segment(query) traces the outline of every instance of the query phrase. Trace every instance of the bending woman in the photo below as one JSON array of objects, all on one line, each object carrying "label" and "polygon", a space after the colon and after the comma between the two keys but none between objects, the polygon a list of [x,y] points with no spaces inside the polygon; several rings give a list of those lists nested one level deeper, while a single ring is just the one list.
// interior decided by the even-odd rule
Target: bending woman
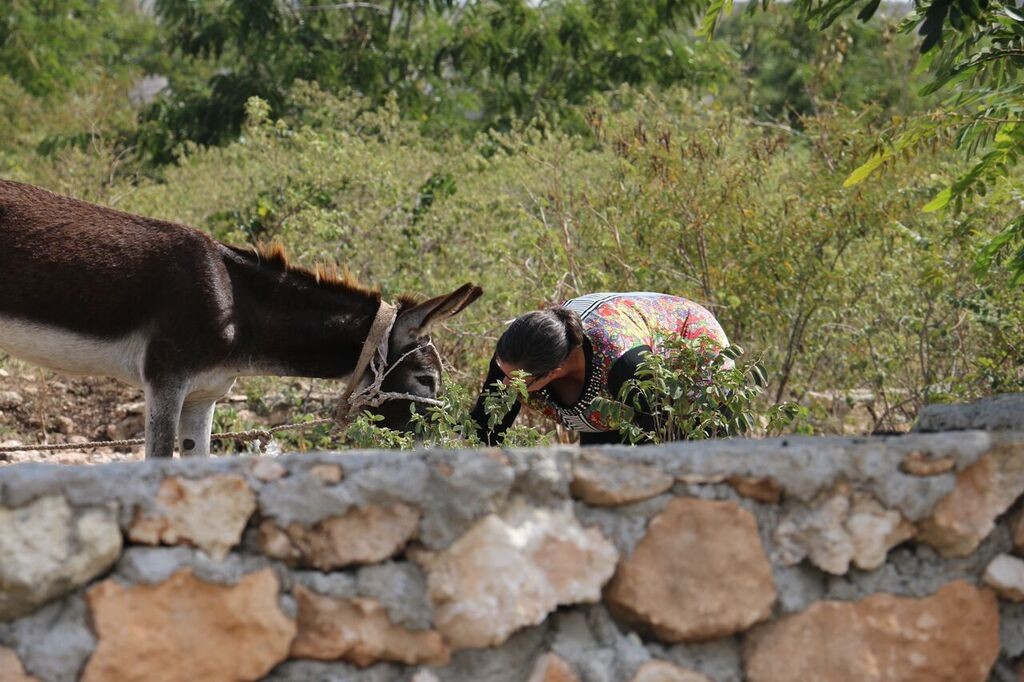
[{"label": "bending woman", "polygon": [[[555,308],[527,313],[515,319],[499,339],[484,385],[472,413],[481,440],[491,445],[512,425],[520,409],[518,402],[495,429],[488,429],[483,395],[495,381],[505,381],[517,369],[527,373],[526,383],[530,396],[528,403],[571,430],[579,432],[581,444],[620,443],[623,438],[615,427],[604,422],[598,412],[591,404],[595,397],[616,399],[623,384],[634,376],[645,353],[661,351],[668,337],[703,338],[718,349],[728,346],[727,337],[718,322],[708,310],[687,299],[660,293],[634,292],[630,293],[594,293],[570,300]],[[646,429],[651,430],[650,416],[638,415],[637,422]]]}]

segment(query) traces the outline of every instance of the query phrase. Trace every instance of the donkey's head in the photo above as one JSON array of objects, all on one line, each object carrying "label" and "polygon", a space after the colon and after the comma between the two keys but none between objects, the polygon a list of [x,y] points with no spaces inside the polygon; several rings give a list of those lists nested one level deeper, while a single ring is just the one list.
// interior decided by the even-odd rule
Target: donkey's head
[{"label": "donkey's head", "polygon": [[[482,294],[482,288],[467,283],[451,293],[416,304],[403,304],[400,308],[389,338],[387,364],[387,374],[379,389],[384,393],[404,394],[433,400],[440,390],[442,366],[440,357],[430,338],[430,327],[459,313]],[[371,411],[384,417],[384,426],[405,431],[410,428],[410,406],[413,400],[396,398],[387,401]]]}]

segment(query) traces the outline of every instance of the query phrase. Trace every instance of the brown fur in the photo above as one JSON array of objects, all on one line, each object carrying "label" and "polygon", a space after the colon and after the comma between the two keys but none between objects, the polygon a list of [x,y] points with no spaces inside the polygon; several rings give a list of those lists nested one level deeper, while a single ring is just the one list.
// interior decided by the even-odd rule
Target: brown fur
[{"label": "brown fur", "polygon": [[[115,339],[140,329],[148,329],[154,338],[146,355],[146,375],[150,377],[219,365],[235,357],[260,356],[271,365],[291,363],[294,374],[317,376],[342,376],[355,365],[348,353],[357,353],[381,296],[343,277],[327,277],[290,265],[280,244],[260,251],[227,246],[194,228],[102,207],[20,183],[0,180],[0,315],[7,315],[103,339]],[[309,316],[310,307],[320,314]]]},{"label": "brown fur", "polygon": [[[312,270],[292,264],[283,243],[276,240],[266,243],[260,242],[248,249],[249,253],[253,254],[260,263],[308,278],[322,286],[371,297],[375,297],[379,300],[381,293],[379,288],[363,285],[350,270],[347,265],[340,268],[335,262],[318,262]],[[233,248],[243,254],[247,249]]]}]

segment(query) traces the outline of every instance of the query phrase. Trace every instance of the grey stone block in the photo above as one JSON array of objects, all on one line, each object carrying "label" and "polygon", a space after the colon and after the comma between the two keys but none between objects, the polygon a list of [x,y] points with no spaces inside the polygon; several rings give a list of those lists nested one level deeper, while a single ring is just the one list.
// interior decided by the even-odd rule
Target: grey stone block
[{"label": "grey stone block", "polygon": [[87,607],[82,591],[50,604],[21,619],[0,626],[0,643],[16,651],[27,672],[45,682],[75,682],[96,645],[96,640],[87,623]]},{"label": "grey stone block", "polygon": [[647,647],[653,657],[670,661],[680,666],[703,674],[717,682],[744,682],[739,637],[729,637],[709,641],[680,644],[668,647],[658,644],[651,644]]},{"label": "grey stone block", "polygon": [[379,664],[363,669],[343,663],[310,661],[290,661],[279,665],[266,676],[262,678],[263,682],[405,682],[409,677],[408,672],[398,665],[390,664]]},{"label": "grey stone block", "polygon": [[1000,395],[982,398],[969,404],[935,404],[925,406],[920,412],[913,430],[919,432],[958,431],[971,429],[986,430],[1024,430],[1024,393]]},{"label": "grey stone block", "polygon": [[419,567],[414,564],[402,562],[390,562],[359,569],[356,580],[358,593],[363,596],[371,597],[384,605],[392,622],[411,630],[424,630],[432,628],[432,607],[427,597],[426,579]]},{"label": "grey stone block", "polygon": [[525,682],[529,676],[536,659],[545,652],[545,641],[548,634],[548,629],[546,623],[538,626],[524,629],[516,633],[500,646],[492,648],[464,650],[456,653],[448,666],[433,670],[439,680],[449,682]]}]

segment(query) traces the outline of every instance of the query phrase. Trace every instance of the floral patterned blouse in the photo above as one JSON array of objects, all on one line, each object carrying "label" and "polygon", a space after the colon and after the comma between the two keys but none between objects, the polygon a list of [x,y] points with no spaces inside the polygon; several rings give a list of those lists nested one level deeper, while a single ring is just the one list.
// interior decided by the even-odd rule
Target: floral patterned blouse
[{"label": "floral patterned blouse", "polygon": [[[605,422],[591,404],[595,397],[614,398],[621,386],[633,376],[645,352],[664,353],[666,339],[673,337],[691,339],[704,338],[718,348],[727,347],[729,342],[719,323],[707,309],[685,298],[658,293],[646,292],[615,293],[604,292],[590,294],[566,301],[561,305],[575,311],[581,318],[585,337],[584,348],[587,364],[587,372],[581,397],[572,405],[562,404],[546,387],[530,395],[528,405],[543,412],[569,429],[584,433],[616,431],[614,426]],[[483,388],[505,377],[492,358],[491,368]],[[492,433],[485,435],[493,437],[510,426],[519,410],[514,409],[502,425]],[[473,412],[478,424],[485,424],[481,398]]]}]

